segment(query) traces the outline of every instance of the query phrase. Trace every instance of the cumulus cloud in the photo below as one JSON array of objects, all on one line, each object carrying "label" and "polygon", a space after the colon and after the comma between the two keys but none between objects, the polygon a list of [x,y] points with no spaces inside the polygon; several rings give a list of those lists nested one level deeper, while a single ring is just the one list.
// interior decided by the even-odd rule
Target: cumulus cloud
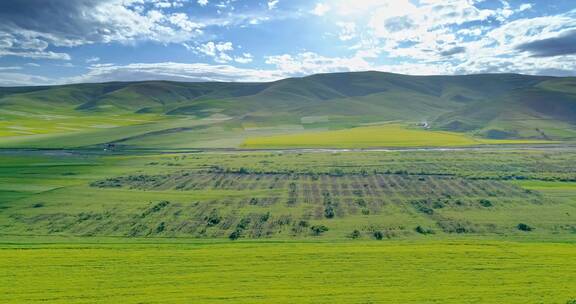
[{"label": "cumulus cloud", "polygon": [[331,8],[327,5],[323,3],[319,3],[318,2],[312,11],[313,14],[318,16],[322,16],[326,14],[330,9]]},{"label": "cumulus cloud", "polygon": [[272,0],[268,1],[267,5],[269,10],[273,10],[278,5],[279,1],[280,0]]},{"label": "cumulus cloud", "polygon": [[234,57],[234,61],[238,63],[244,64],[249,63],[253,61],[253,55],[249,53],[244,53],[240,56],[238,56]]},{"label": "cumulus cloud", "polygon": [[[304,3],[298,1],[266,0],[256,2],[232,0],[19,0],[15,1],[0,1],[0,56],[16,56],[34,59],[71,60],[69,53],[81,58],[67,65],[87,65],[89,72],[75,78],[55,78],[52,82],[161,79],[187,81],[267,81],[292,76],[301,76],[317,73],[373,70],[422,75],[514,72],[531,74],[576,75],[576,10],[561,12],[542,9],[553,5],[539,2],[468,0],[317,0]],[[95,44],[104,45],[113,43],[138,47],[149,44],[141,41],[151,42],[168,47],[184,46],[191,51],[189,60],[210,61],[214,64],[150,63],[95,64],[101,62],[81,52],[67,52],[80,45]],[[47,83],[49,79],[25,74],[31,66],[22,65],[23,70],[2,69],[4,79],[13,74],[14,81],[1,83]],[[271,35],[288,35],[292,22],[301,22],[307,26],[307,31],[274,41],[273,47],[267,44]],[[91,52],[88,55],[100,55],[110,61],[126,59]],[[261,24],[271,20],[277,21],[272,28]],[[56,69],[67,64],[49,64]],[[291,18],[310,18],[306,20],[295,20]]]},{"label": "cumulus cloud", "polygon": [[337,25],[341,28],[339,33],[338,36],[340,40],[345,41],[351,40],[356,37],[356,24],[353,22],[338,22]]},{"label": "cumulus cloud", "polygon": [[213,58],[215,62],[224,63],[232,61],[233,57],[228,53],[234,50],[233,42],[218,42],[216,43],[211,41],[204,44],[202,44],[196,47],[192,47],[191,49],[196,52]]},{"label": "cumulus cloud", "polygon": [[[403,73],[414,73],[414,67],[419,71],[437,71],[441,74],[492,72],[520,72],[534,74],[552,73],[557,74],[575,74],[569,71],[570,65],[560,61],[569,59],[561,56],[575,54],[576,36],[576,10],[555,15],[527,18],[520,17],[519,13],[533,9],[534,5],[529,3],[513,6],[507,1],[496,1],[488,8],[479,4],[487,1],[471,0],[421,0],[417,1],[405,0],[384,1],[378,0],[334,0],[317,15],[330,19],[336,19],[335,26],[337,30],[335,34],[341,41],[345,42],[357,37],[361,39],[348,49],[357,51],[356,55],[350,58],[362,59],[371,63],[372,69],[391,68],[377,64],[369,59],[381,56],[396,62],[395,66],[411,67]],[[539,57],[555,57],[537,61],[529,59],[529,55]],[[482,69],[478,62],[486,63],[486,68]],[[325,1],[316,4],[324,6]],[[430,69],[422,68],[429,65]]]},{"label": "cumulus cloud", "polygon": [[266,64],[273,65],[278,70],[287,75],[294,76],[301,76],[318,73],[342,72],[368,70],[372,67],[370,63],[360,56],[346,57],[326,57],[313,52],[304,52],[294,56],[287,54],[272,56],[268,56],[266,59]]},{"label": "cumulus cloud", "polygon": [[[69,59],[69,55],[48,50],[49,46],[62,47],[71,47],[88,44],[117,42],[122,43],[131,43],[141,40],[155,41],[162,43],[178,43],[191,40],[201,34],[204,24],[191,21],[187,15],[182,13],[167,14],[159,9],[179,7],[183,5],[183,0],[162,1],[154,0],[77,0],[71,1],[49,0],[21,0],[17,1],[0,1],[0,56],[16,56],[32,58],[57,59]],[[153,6],[143,6],[147,3]]]}]

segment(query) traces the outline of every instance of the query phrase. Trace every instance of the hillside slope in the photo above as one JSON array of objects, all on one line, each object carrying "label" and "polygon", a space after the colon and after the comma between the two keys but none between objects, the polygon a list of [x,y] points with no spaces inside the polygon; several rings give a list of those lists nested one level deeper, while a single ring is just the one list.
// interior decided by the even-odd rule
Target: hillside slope
[{"label": "hillside slope", "polygon": [[[219,119],[219,130],[288,126],[306,128],[347,128],[369,123],[396,121],[413,124],[426,121],[432,129],[455,131],[495,139],[523,138],[555,140],[572,139],[576,137],[576,78],[561,78],[507,74],[466,75],[462,76],[413,76],[376,72],[320,74],[301,78],[293,78],[267,83],[185,83],[161,81],[121,82],[38,87],[0,88],[0,136],[17,136],[56,132],[84,130],[79,124],[72,124],[58,119],[77,117],[95,122],[92,126],[112,128],[169,119]],[[178,130],[171,123],[168,129],[160,126],[148,128],[156,141],[165,129],[174,137],[174,133],[189,131],[187,123],[176,123]],[[131,137],[146,135],[129,133]],[[102,123],[96,123],[102,117]]]}]

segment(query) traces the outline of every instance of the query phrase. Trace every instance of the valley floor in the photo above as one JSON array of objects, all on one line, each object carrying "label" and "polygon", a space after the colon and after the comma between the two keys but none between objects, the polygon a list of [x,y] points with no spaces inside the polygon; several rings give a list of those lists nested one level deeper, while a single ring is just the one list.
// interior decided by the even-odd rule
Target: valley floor
[{"label": "valley floor", "polygon": [[576,297],[576,152],[567,145],[547,149],[527,147],[501,149],[461,149],[397,151],[319,151],[315,153],[270,151],[160,153],[155,151],[123,152],[42,150],[5,150],[0,156],[0,303],[425,303],[571,303]]}]

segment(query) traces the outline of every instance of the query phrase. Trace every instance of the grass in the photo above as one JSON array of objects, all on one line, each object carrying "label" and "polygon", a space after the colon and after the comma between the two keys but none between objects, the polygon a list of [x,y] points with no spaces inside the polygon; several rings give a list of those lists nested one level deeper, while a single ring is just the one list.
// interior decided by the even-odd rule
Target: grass
[{"label": "grass", "polygon": [[330,131],[310,132],[295,134],[249,138],[244,141],[243,147],[250,148],[278,148],[285,147],[318,148],[364,148],[387,147],[435,147],[458,146],[471,146],[485,144],[513,144],[542,143],[545,141],[521,140],[497,140],[477,139],[461,133],[423,130],[421,129],[407,128],[398,124],[387,124],[378,126],[360,127],[350,129]]},{"label": "grass", "polygon": [[8,303],[108,303],[112,302],[135,303],[395,303],[564,303],[575,297],[576,283],[572,276],[576,271],[576,247],[571,244],[537,243],[444,241],[411,243],[407,242],[285,243],[252,242],[228,244],[163,244],[158,244],[58,244],[54,245],[8,244],[0,245],[0,301]]},{"label": "grass", "polygon": [[[458,151],[310,153],[229,152],[180,154],[28,151],[2,152],[0,161],[0,302],[13,303],[231,303],[564,303],[576,297],[574,279],[576,194],[575,179],[576,154],[570,149],[554,148],[543,150]],[[108,180],[119,181],[121,187],[90,186]],[[309,227],[324,225],[330,230],[316,236]],[[522,232],[516,228],[522,222],[535,230]],[[240,228],[240,239],[231,242],[229,235]],[[431,235],[415,231],[418,226],[435,231]],[[333,218],[325,217],[328,205],[336,210]],[[294,204],[288,204],[294,186],[297,194]],[[208,223],[215,209],[218,221]],[[489,199],[490,205],[479,205],[480,199]],[[350,238],[354,230],[360,231],[357,239]],[[375,233],[381,232],[384,240],[376,240]]]},{"label": "grass", "polygon": [[[55,154],[28,151],[28,155],[0,155],[0,223],[3,233],[25,235],[108,236],[144,236],[226,238],[244,221],[250,221],[242,231],[241,238],[346,240],[352,231],[359,230],[361,239],[370,239],[375,231],[385,232],[389,238],[418,238],[417,226],[429,227],[435,231],[435,237],[454,234],[458,227],[464,228],[464,233],[474,235],[508,235],[513,237],[564,240],[569,239],[575,227],[571,222],[576,214],[575,193],[567,180],[574,180],[575,155],[569,152],[514,150],[495,152],[480,151],[420,152],[289,153],[285,154],[259,152],[247,153],[130,154]],[[514,179],[529,183],[544,183],[547,179],[563,186],[562,191],[542,189],[525,192],[532,187]],[[520,220],[538,228],[529,234],[522,233],[515,228]],[[310,226],[325,225],[330,230],[318,236],[313,235]],[[218,223],[209,226],[207,219],[217,209]],[[170,203],[156,211],[153,207],[164,201]],[[481,206],[480,200],[490,200],[489,206]],[[334,218],[325,215],[333,211]]]}]

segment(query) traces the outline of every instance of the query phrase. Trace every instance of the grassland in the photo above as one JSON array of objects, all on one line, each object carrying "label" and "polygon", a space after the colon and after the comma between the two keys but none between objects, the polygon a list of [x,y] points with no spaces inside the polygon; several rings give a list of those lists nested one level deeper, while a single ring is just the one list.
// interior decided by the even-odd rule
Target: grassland
[{"label": "grassland", "polygon": [[135,303],[425,303],[565,303],[575,297],[576,249],[573,244],[523,243],[492,241],[372,242],[350,242],[340,243],[304,242],[177,243],[168,243],[164,240],[149,240],[152,244],[6,244],[0,245],[0,301],[7,303],[108,303],[112,302]]},{"label": "grassland", "polygon": [[312,148],[324,147],[325,148],[366,148],[389,147],[432,147],[469,146],[487,144],[515,144],[538,143],[545,143],[545,141],[531,140],[495,140],[474,138],[468,135],[460,133],[425,130],[421,129],[411,128],[397,124],[385,124],[378,126],[371,126],[354,128],[341,130],[300,133],[296,134],[249,138],[243,143],[243,147],[254,148],[280,148],[285,147]]},{"label": "grassland", "polygon": [[[395,152],[316,153],[217,153],[102,155],[98,153],[51,152],[45,153],[31,152],[27,155],[3,155],[0,172],[2,198],[0,220],[3,233],[19,235],[57,235],[82,236],[227,238],[304,239],[349,239],[354,232],[359,239],[374,239],[378,234],[387,239],[420,237],[424,235],[465,235],[504,234],[512,236],[569,239],[575,228],[571,221],[576,213],[572,186],[576,180],[574,154],[565,151],[513,150],[505,151]],[[524,187],[523,182],[536,183],[553,182],[563,184],[562,191],[548,194],[547,190]],[[526,223],[536,229],[527,234],[517,229],[519,223]],[[314,227],[327,226],[327,231],[317,232]]]},{"label": "grassland", "polygon": [[154,152],[105,152],[93,150],[3,151],[0,157],[0,303],[106,303],[113,302],[134,303],[398,303],[564,303],[576,297],[574,281],[576,245],[576,155],[571,147],[551,146],[547,149],[511,148],[473,150],[321,153],[221,152],[158,153]]}]

